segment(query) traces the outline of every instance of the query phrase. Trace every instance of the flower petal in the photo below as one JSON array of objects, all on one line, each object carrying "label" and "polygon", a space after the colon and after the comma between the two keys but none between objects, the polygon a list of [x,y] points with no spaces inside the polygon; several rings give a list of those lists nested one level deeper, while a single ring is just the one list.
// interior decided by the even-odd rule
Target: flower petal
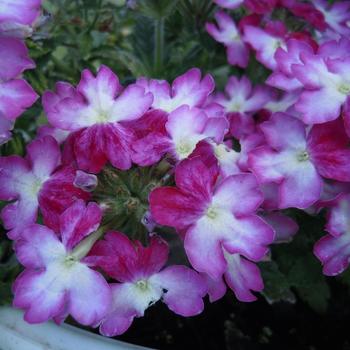
[{"label": "flower petal", "polygon": [[178,266],[170,266],[150,278],[150,282],[158,284],[166,291],[163,296],[163,300],[172,311],[180,315],[187,317],[200,314],[204,308],[203,298],[207,292],[206,284],[203,278],[196,272],[184,266]]}]

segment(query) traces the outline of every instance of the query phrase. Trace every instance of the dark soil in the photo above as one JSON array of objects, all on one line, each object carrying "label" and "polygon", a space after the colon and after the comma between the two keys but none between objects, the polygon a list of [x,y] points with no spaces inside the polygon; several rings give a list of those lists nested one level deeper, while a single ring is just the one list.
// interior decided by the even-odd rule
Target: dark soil
[{"label": "dark soil", "polygon": [[179,317],[168,310],[164,304],[159,303],[148,309],[144,318],[136,319],[127,333],[116,339],[161,350],[184,350],[188,349],[199,350],[263,350],[267,349],[290,350],[350,350],[350,313],[349,296],[347,288],[331,280],[332,295],[327,312],[323,314],[319,314],[309,308],[306,304],[299,300],[294,304],[284,302],[270,305],[261,297],[255,303],[238,303],[231,292],[222,299],[212,304],[206,303],[205,312],[196,317],[188,318]]}]

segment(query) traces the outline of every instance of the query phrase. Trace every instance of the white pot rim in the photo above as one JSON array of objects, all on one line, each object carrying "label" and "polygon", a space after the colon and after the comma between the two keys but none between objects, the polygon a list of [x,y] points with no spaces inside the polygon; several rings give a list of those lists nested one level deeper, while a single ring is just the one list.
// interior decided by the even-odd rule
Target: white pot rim
[{"label": "white pot rim", "polygon": [[52,322],[36,325],[30,325],[23,320],[23,313],[19,310],[9,307],[0,307],[0,350],[92,350],[146,350],[146,348],[103,337],[75,327],[65,324],[58,326]]}]

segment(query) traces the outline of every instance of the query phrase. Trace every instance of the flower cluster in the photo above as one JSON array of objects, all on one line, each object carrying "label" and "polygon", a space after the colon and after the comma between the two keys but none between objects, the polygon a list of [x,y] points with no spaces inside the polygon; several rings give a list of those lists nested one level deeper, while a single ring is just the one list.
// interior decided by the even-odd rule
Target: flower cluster
[{"label": "flower cluster", "polygon": [[[239,301],[252,302],[265,286],[257,263],[269,258],[271,245],[291,241],[298,230],[297,223],[282,210],[294,208],[317,213],[325,207],[330,212],[326,229],[329,234],[316,243],[314,252],[324,266],[324,274],[336,276],[346,268],[350,259],[349,209],[350,205],[350,40],[350,5],[344,1],[329,6],[322,0],[306,3],[295,0],[216,0],[218,5],[231,10],[243,5],[250,13],[236,25],[229,13],[221,10],[215,15],[217,25],[209,22],[205,28],[215,40],[225,45],[229,64],[247,68],[252,54],[266,69],[269,78],[255,86],[247,75],[229,77],[224,92],[215,92],[214,78],[194,67],[171,82],[143,77],[124,87],[113,71],[102,65],[95,74],[85,69],[77,86],[58,81],[53,91],[46,91],[41,100],[49,123],[28,146],[25,159],[18,156],[0,157],[0,200],[11,201],[1,212],[2,219],[15,248],[18,259],[25,268],[13,286],[15,306],[25,310],[25,319],[32,324],[52,319],[61,324],[69,314],[82,324],[100,328],[101,335],[112,336],[121,334],[129,328],[135,317],[141,317],[149,306],[161,300],[175,313],[185,316],[197,315],[204,309],[203,298],[208,294],[211,302],[221,299],[229,286]],[[12,121],[37,98],[25,81],[14,78],[24,70],[33,66],[21,39],[4,37],[0,36],[0,52],[3,46],[5,58],[0,65],[0,120]],[[31,0],[17,6],[5,5],[0,17],[0,24],[26,19],[22,25],[31,25],[37,16],[38,1]],[[294,32],[283,23],[271,20],[271,12],[286,9],[303,22],[309,31]],[[171,231],[186,258],[174,257],[168,260],[169,250],[174,248],[173,240],[162,233]],[[16,94],[7,95],[15,85]]]}]

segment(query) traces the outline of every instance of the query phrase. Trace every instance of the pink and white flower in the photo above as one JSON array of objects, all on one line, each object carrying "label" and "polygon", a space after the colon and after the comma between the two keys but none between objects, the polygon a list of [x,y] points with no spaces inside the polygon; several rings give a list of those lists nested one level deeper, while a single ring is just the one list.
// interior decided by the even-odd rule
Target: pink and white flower
[{"label": "pink and white flower", "polygon": [[345,36],[350,36],[350,3],[347,1],[342,1],[336,2],[331,5],[328,1],[324,0],[314,0],[313,4],[324,16],[325,21],[329,28],[339,34]]},{"label": "pink and white flower", "polygon": [[89,203],[86,207],[83,201],[78,201],[60,216],[60,240],[51,229],[41,225],[33,224],[24,229],[21,233],[21,238],[14,244],[17,257],[25,269],[15,282],[13,287],[14,297],[13,306],[25,310],[25,320],[30,323],[41,323],[53,318],[60,323],[70,314],[81,324],[94,326],[98,324],[108,311],[111,303],[111,289],[101,274],[89,268],[82,260],[91,248],[95,238],[91,233],[97,230],[101,219],[101,210],[97,204]]},{"label": "pink and white flower", "polygon": [[306,54],[311,55],[315,54],[314,48],[304,41],[295,39],[291,39],[287,41],[285,50],[281,47],[276,50],[274,57],[276,61],[276,68],[267,80],[266,83],[271,86],[281,89],[285,91],[291,91],[302,88],[303,84],[295,77],[292,69],[293,65],[298,64],[302,64],[301,56]]},{"label": "pink and white flower", "polygon": [[[341,122],[339,121],[314,126],[308,134],[305,125],[297,119],[286,114],[276,113],[266,122],[262,123],[260,127],[265,136],[267,145],[259,147],[252,151],[249,156],[249,165],[261,183],[268,183],[273,182],[279,184],[279,208],[293,207],[306,208],[314,203],[320,198],[323,182],[322,177],[342,181],[350,181],[350,150],[347,146],[348,140]],[[285,137],[287,131],[289,137]]]},{"label": "pink and white flower", "polygon": [[224,256],[227,263],[227,267],[223,276],[216,280],[214,280],[207,275],[206,276],[210,301],[213,302],[225,295],[226,291],[226,283],[235,295],[238,300],[244,302],[251,302],[256,300],[258,298],[251,292],[259,292],[263,290],[264,284],[259,269],[256,264],[244,258],[238,254],[231,254],[224,250]]},{"label": "pink and white flower", "polygon": [[212,23],[206,23],[206,30],[216,41],[225,45],[227,53],[227,57],[229,64],[234,65],[238,65],[239,67],[246,68],[248,64],[249,58],[249,49],[242,39],[241,34],[235,23],[230,16],[225,13],[220,11],[215,14],[215,18],[217,22],[218,26]]},{"label": "pink and white flower", "polygon": [[340,198],[335,206],[331,209],[326,229],[330,233],[322,238],[314,245],[314,252],[323,265],[323,274],[330,276],[334,276],[339,274],[345,270],[349,266],[350,258],[350,232],[349,227],[350,195],[348,194]]},{"label": "pink and white flower", "polygon": [[102,241],[97,242],[90,253],[86,261],[93,265],[101,268],[110,276],[119,282],[111,285],[113,300],[110,310],[101,322],[100,331],[103,335],[110,336],[120,335],[130,327],[135,317],[142,317],[149,306],[161,300],[174,312],[183,316],[193,316],[202,312],[204,306],[202,298],[206,295],[207,289],[205,281],[199,274],[187,267],[178,265],[170,266],[163,268],[168,258],[168,247],[167,243],[155,235],[151,237],[149,246],[144,248],[139,241],[132,242],[123,234],[119,232],[109,232]]},{"label": "pink and white flower", "polygon": [[57,83],[55,92],[47,91],[43,97],[44,108],[50,122],[55,128],[76,132],[73,148],[79,168],[86,171],[96,173],[109,161],[114,167],[125,170],[131,167],[131,152],[130,147],[135,138],[133,132],[124,122],[138,119],[148,110],[152,103],[153,97],[151,93],[146,93],[140,85],[132,84],[123,90],[116,75],[107,67],[101,66],[95,78],[89,70],[83,70],[81,81],[76,88],[67,83]]},{"label": "pink and white flower", "polygon": [[[135,142],[132,147],[134,152],[133,161],[137,164],[143,166],[147,166],[158,162],[167,152],[174,160],[179,161],[185,159],[195,150],[197,144],[201,141],[206,139],[216,141],[218,144],[222,141],[228,129],[228,123],[225,117],[219,117],[209,118],[205,112],[198,108],[189,108],[187,104],[172,111],[166,119],[162,113],[156,115],[160,122],[155,124],[154,115],[147,116],[150,126],[145,129],[150,130],[150,132]],[[161,127],[163,122],[164,128]]]},{"label": "pink and white flower", "polygon": [[[337,119],[341,112],[341,108],[347,101],[350,95],[350,56],[340,59],[326,59],[318,55],[305,54],[301,55],[302,64],[298,64],[292,65],[292,71],[294,75],[301,83],[304,89],[298,101],[295,105],[295,109],[300,113],[304,122],[308,124],[323,123]],[[318,103],[313,102],[318,101]]]},{"label": "pink and white flower", "polygon": [[253,87],[251,81],[246,76],[242,76],[240,79],[235,76],[231,76],[228,81],[225,88],[225,94],[221,93],[214,96],[214,101],[224,107],[224,109],[230,122],[230,132],[235,138],[239,139],[252,133],[255,128],[255,124],[252,115],[264,107],[268,103],[272,96],[271,90],[268,87],[260,85]]},{"label": "pink and white flower", "polygon": [[185,73],[174,80],[171,86],[167,81],[163,80],[140,78],[135,83],[145,89],[145,91],[151,93],[154,97],[151,107],[154,109],[159,109],[165,112],[170,113],[177,109],[179,107],[186,105],[191,108],[194,107],[200,107],[204,106],[210,93],[214,90],[215,84],[211,75],[207,74],[202,79],[201,72],[198,68],[192,68]]},{"label": "pink and white flower", "polygon": [[57,216],[77,199],[81,198],[86,199],[89,197],[86,193],[74,187],[73,182],[75,174],[75,170],[70,167],[65,167],[58,169],[60,162],[60,151],[57,142],[50,135],[32,142],[27,146],[27,155],[25,159],[15,155],[6,157],[0,157],[0,196],[1,200],[14,201],[3,208],[1,215],[5,227],[8,231],[9,238],[16,239],[21,236],[22,229],[36,221],[39,204],[45,221],[51,228],[56,229]]},{"label": "pink and white flower", "polygon": [[253,174],[241,174],[229,176],[218,183],[219,168],[214,165],[209,167],[198,158],[182,161],[176,168],[175,175],[176,187],[160,187],[152,191],[150,195],[150,205],[152,217],[159,224],[175,227],[179,231],[185,231],[184,246],[188,257],[192,265],[197,271],[207,273],[212,279],[217,279],[225,273],[227,266],[223,249],[232,254],[238,253],[254,261],[260,261],[267,251],[267,245],[273,241],[274,233],[271,227],[255,214],[257,209],[264,199]]},{"label": "pink and white flower", "polygon": [[285,40],[287,36],[287,28],[283,23],[279,21],[269,22],[264,29],[256,26],[249,25],[245,26],[244,31],[244,41],[250,45],[256,52],[256,59],[268,68],[272,70],[276,69],[277,64],[274,57],[276,50],[280,47],[285,48],[286,46]]}]

